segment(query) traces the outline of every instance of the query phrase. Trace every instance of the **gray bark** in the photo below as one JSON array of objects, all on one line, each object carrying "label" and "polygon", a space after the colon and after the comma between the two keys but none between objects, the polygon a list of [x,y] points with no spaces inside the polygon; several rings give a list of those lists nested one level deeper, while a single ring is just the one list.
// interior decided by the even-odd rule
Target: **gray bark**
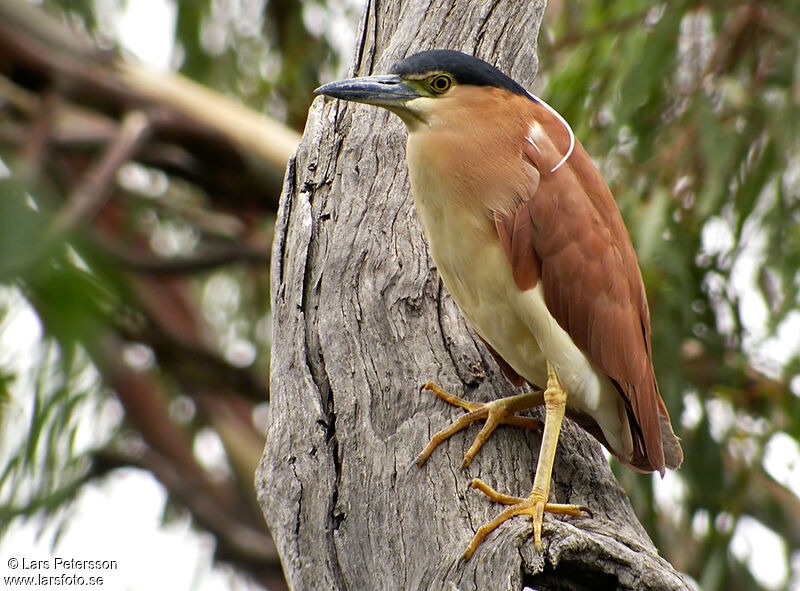
[{"label": "gray bark", "polygon": [[[659,556],[611,472],[599,445],[574,424],[564,424],[555,465],[551,499],[590,506],[593,518],[544,518],[544,554],[534,551],[529,519],[515,517],[489,536],[468,563],[460,557],[479,526],[499,513],[502,508],[467,486],[474,476],[509,494],[525,496],[530,492],[541,434],[500,427],[466,471],[460,464],[479,427],[472,427],[439,447],[423,468],[407,468],[435,431],[450,423],[461,412],[419,389],[428,379],[467,399],[484,401],[517,393],[463,319],[441,284],[425,244],[410,196],[404,154],[405,130],[398,118],[379,108],[315,100],[304,138],[287,171],[276,229],[271,282],[274,323],[268,439],[257,480],[260,501],[292,589],[517,590],[527,586],[537,589],[687,589],[692,584]],[[535,45],[544,2],[464,2],[433,1],[368,3],[352,74],[384,73],[392,62],[423,48],[442,47],[461,49],[494,63],[529,88],[537,68]]]}]

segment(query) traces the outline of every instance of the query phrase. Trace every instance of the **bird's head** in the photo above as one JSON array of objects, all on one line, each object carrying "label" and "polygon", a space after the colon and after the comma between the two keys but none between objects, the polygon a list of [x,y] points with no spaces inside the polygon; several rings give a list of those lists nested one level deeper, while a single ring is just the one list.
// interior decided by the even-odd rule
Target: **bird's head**
[{"label": "bird's head", "polygon": [[438,110],[445,108],[448,102],[441,99],[456,98],[460,87],[468,86],[477,89],[498,88],[514,94],[530,97],[525,89],[498,69],[479,59],[454,50],[431,50],[417,53],[394,64],[387,75],[380,75],[336,81],[325,85],[315,90],[315,94],[379,106],[395,112],[412,131],[421,123],[428,123]]}]

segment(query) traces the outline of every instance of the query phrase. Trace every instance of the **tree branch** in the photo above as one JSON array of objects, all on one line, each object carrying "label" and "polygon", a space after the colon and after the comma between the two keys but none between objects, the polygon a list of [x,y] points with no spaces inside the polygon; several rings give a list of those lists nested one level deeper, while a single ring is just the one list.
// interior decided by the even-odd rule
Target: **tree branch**
[{"label": "tree branch", "polygon": [[281,174],[300,137],[296,132],[227,98],[218,95],[176,74],[158,74],[137,66],[126,65],[92,48],[42,11],[20,0],[6,0],[0,4],[0,52],[3,56],[0,69],[16,81],[23,81],[30,87],[50,86],[68,99],[101,111],[115,118],[126,112],[139,110],[147,113],[154,123],[156,138],[166,138],[182,147],[206,168],[204,174],[221,179],[240,171],[244,177],[260,177],[261,182],[252,186],[252,193],[267,201],[278,193]]},{"label": "tree branch", "polygon": [[215,534],[220,541],[220,553],[223,558],[235,558],[241,561],[253,561],[279,568],[280,564],[274,544],[266,533],[257,531],[231,518],[229,513],[219,508],[217,500],[206,494],[203,490],[191,485],[191,480],[184,479],[174,464],[153,450],[148,448],[138,455],[124,455],[118,451],[103,451],[93,454],[95,462],[104,472],[111,468],[134,467],[151,472],[166,488],[173,497],[187,506],[197,520]]},{"label": "tree branch", "polygon": [[112,196],[116,185],[116,175],[122,165],[132,159],[146,140],[151,129],[148,117],[142,112],[134,111],[124,116],[118,135],[105,152],[100,160],[85,174],[82,182],[71,192],[67,201],[52,221],[50,232],[51,240],[67,234],[78,226],[91,220]]},{"label": "tree branch", "polygon": [[128,270],[154,276],[191,274],[214,269],[218,267],[234,263],[242,263],[261,266],[268,268],[271,259],[269,251],[238,244],[219,246],[212,250],[190,256],[180,256],[165,258],[139,253],[109,240],[99,239],[97,244],[122,267]]}]

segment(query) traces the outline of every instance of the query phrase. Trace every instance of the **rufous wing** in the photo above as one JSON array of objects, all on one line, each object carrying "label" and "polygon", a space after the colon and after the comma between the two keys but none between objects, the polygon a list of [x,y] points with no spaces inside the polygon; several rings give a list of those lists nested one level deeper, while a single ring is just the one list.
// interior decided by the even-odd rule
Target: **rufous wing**
[{"label": "rufous wing", "polygon": [[[562,124],[544,108],[534,110],[539,131],[521,146],[522,165],[535,167],[539,174],[533,175],[528,192],[513,212],[495,212],[495,223],[500,240],[511,264],[515,281],[521,289],[531,289],[541,280],[547,309],[592,363],[610,378],[626,401],[634,444],[634,457],[622,461],[634,468],[647,471],[678,467],[682,460],[682,452],[657,387],[651,359],[649,312],[642,279],[634,250],[618,208],[605,182],[579,142],[563,165],[552,171],[563,153],[548,139],[565,133]],[[587,429],[594,434],[600,429]]]}]

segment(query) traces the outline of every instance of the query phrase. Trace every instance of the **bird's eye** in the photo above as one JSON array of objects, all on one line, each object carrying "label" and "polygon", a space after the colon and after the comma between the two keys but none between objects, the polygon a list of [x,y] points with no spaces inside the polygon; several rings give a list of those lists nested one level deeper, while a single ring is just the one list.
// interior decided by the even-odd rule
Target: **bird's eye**
[{"label": "bird's eye", "polygon": [[444,75],[438,75],[431,79],[429,84],[431,89],[435,92],[440,94],[445,92],[450,89],[452,84],[452,80],[448,76]]}]

